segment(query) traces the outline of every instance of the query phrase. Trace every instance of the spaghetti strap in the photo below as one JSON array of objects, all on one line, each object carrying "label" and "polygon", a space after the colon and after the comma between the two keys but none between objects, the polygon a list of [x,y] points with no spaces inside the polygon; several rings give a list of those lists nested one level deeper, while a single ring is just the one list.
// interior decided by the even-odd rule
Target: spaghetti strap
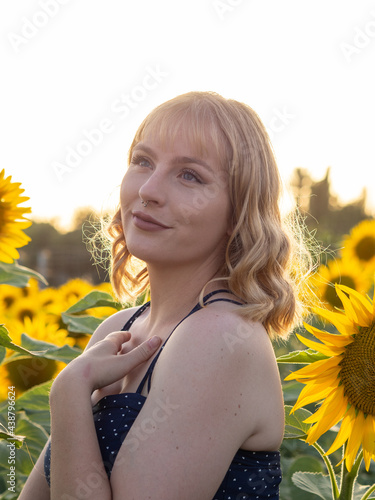
[{"label": "spaghetti strap", "polygon": [[121,331],[128,331],[134,322],[145,310],[150,305],[150,301],[148,301],[139,308],[131,317],[122,328]]},{"label": "spaghetti strap", "polygon": [[210,301],[205,304],[206,305],[216,302],[221,301],[227,302],[239,305],[244,305],[241,302],[230,299],[222,298],[217,298],[219,299],[214,299]]},{"label": "spaghetti strap", "polygon": [[[188,317],[202,308],[201,304],[197,303],[191,311],[175,326],[162,345],[154,358],[148,368],[146,372],[135,393],[142,393],[144,386],[147,380],[147,392],[149,392],[151,388],[151,377],[156,363],[165,345],[173,333],[180,324]],[[226,289],[221,289],[211,292],[204,296],[203,301],[204,306],[205,306],[211,303],[221,301],[234,303],[242,306],[242,303],[230,299],[222,298],[214,299],[209,301],[210,298],[215,295],[221,293],[232,293]],[[137,318],[134,318],[133,322]],[[140,312],[137,317],[141,314]]]}]

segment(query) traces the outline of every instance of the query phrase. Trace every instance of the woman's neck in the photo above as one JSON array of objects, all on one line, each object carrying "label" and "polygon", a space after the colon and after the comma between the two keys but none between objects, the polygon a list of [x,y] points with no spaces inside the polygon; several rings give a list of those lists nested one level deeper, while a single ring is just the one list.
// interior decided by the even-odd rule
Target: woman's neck
[{"label": "woman's neck", "polygon": [[[148,317],[150,325],[157,327],[158,325],[175,324],[190,312],[190,311],[198,302],[201,291],[209,281],[218,276],[217,266],[206,266],[198,268],[172,269],[170,267],[162,269],[160,267],[150,265],[148,269],[150,284],[151,302],[150,313]],[[205,294],[210,292],[220,287],[225,288],[225,281],[215,281],[207,286],[205,290]]]}]

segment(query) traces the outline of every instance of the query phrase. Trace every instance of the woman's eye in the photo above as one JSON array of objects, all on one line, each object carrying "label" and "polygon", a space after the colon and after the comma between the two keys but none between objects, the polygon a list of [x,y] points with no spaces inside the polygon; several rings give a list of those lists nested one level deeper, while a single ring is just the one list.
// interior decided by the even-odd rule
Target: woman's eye
[{"label": "woman's eye", "polygon": [[190,181],[194,181],[200,183],[202,182],[199,177],[194,171],[188,170],[184,170],[182,173],[182,178],[185,180]]},{"label": "woman's eye", "polygon": [[139,166],[148,168],[152,166],[151,165],[149,161],[144,157],[140,156],[134,156],[131,161],[132,164],[135,165],[139,165]]}]

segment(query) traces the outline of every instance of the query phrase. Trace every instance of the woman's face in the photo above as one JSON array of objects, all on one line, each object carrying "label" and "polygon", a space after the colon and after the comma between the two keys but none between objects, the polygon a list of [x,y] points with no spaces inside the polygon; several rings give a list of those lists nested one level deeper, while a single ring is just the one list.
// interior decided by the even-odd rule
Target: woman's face
[{"label": "woman's face", "polygon": [[[130,253],[149,264],[156,263],[170,266],[187,264],[206,265],[215,264],[220,265],[224,262],[225,248],[230,232],[231,211],[228,189],[228,174],[224,171],[214,147],[207,147],[208,154],[199,154],[184,138],[180,132],[172,143],[163,143],[154,135],[148,135],[134,147],[129,167],[124,177],[121,187],[121,214],[126,243]],[[142,200],[148,203],[146,207],[142,204]]]}]

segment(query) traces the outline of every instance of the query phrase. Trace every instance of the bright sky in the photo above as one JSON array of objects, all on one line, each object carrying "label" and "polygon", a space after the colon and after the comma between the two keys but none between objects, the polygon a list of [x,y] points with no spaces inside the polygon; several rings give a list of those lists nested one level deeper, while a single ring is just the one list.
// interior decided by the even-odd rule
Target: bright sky
[{"label": "bright sky", "polygon": [[315,180],[320,180],[330,165],[332,189],[343,202],[354,201],[367,186],[369,204],[375,213],[375,2],[360,0],[317,0],[310,2],[299,0],[191,0],[184,2],[173,0],[112,0],[108,2],[96,0],[11,0],[0,3],[1,54],[1,166],[14,180],[21,183],[30,199],[34,218],[58,217],[61,224],[66,224],[77,207],[90,205],[99,210],[116,206],[119,186],[126,167],[126,156],[134,132],[147,113],[161,102],[190,90],[211,90],[247,103],[258,113],[270,132],[282,177],[287,184],[295,167],[307,168]]}]

